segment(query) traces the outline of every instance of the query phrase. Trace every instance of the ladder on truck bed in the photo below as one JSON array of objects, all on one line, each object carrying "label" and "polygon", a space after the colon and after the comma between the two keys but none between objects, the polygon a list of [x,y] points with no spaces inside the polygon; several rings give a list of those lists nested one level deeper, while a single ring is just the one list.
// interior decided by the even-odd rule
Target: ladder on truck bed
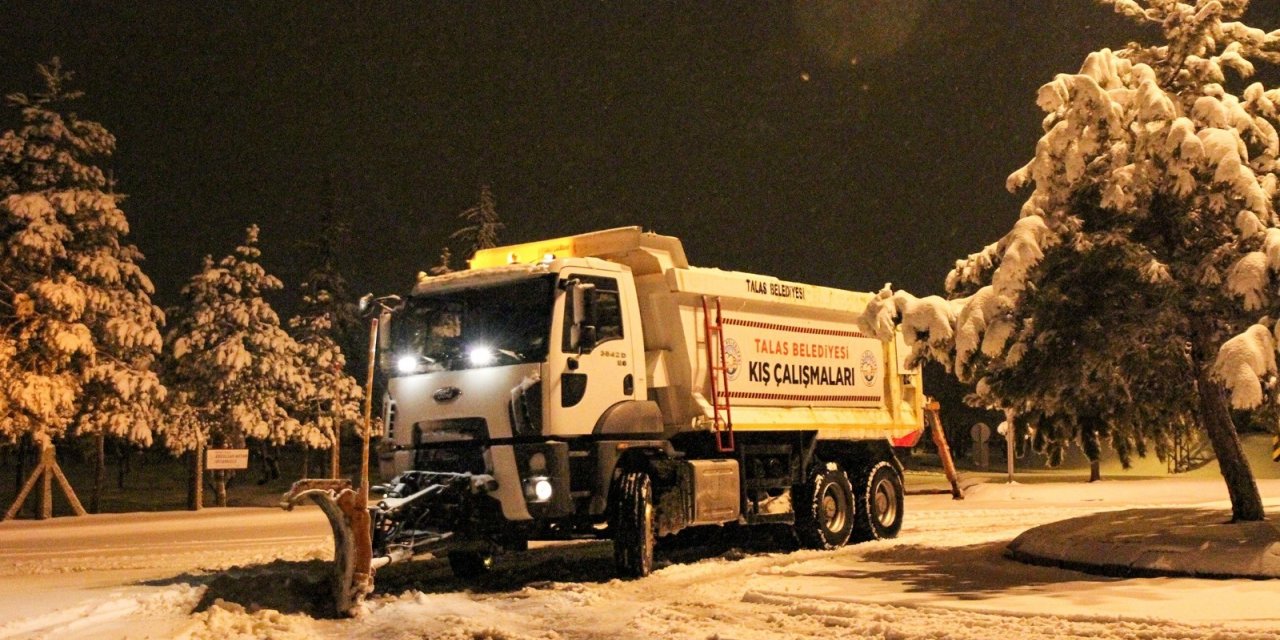
[{"label": "ladder on truck bed", "polygon": [[712,307],[707,296],[702,296],[706,342],[706,348],[713,415],[713,426],[718,452],[731,452],[735,449],[732,423],[729,390],[729,377],[724,344],[722,311],[719,297],[714,298],[714,318],[711,312]]}]

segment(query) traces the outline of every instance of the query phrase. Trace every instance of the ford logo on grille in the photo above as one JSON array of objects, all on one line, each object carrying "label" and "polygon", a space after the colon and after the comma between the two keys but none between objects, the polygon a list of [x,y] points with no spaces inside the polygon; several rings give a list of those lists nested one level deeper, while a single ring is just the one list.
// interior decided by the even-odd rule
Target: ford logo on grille
[{"label": "ford logo on grille", "polygon": [[459,388],[450,386],[437,389],[432,396],[435,401],[439,403],[449,402],[455,399],[461,394],[461,390]]}]

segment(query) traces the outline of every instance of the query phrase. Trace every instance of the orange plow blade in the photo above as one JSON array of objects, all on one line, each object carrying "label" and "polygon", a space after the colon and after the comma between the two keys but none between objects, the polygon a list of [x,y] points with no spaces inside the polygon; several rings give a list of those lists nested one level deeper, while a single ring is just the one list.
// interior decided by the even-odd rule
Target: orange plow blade
[{"label": "orange plow blade", "polygon": [[330,522],[334,537],[334,568],[332,578],[332,586],[336,610],[339,615],[356,616],[362,612],[364,599],[373,589],[372,546],[372,528],[366,500],[359,492],[353,489],[350,480],[316,479],[305,479],[295,482],[290,490],[281,499],[281,506],[288,510],[308,497],[321,508]]}]

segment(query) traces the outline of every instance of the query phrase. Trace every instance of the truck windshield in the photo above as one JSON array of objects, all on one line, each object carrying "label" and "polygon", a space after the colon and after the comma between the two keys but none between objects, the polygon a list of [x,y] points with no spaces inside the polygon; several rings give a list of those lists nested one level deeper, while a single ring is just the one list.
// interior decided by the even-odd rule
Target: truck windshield
[{"label": "truck windshield", "polygon": [[544,361],[547,357],[555,283],[554,275],[411,298],[392,320],[391,364],[395,373],[402,374],[510,365],[519,363]]}]

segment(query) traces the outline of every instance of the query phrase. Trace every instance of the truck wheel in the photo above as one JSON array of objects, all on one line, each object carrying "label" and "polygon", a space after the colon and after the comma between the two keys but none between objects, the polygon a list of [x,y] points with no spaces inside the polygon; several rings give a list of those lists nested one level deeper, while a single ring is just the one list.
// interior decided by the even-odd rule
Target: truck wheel
[{"label": "truck wheel", "polygon": [[631,577],[643,577],[649,575],[653,570],[655,535],[652,485],[649,475],[643,472],[629,472],[622,475],[616,488],[616,499],[613,525],[613,537],[615,564],[620,575]]},{"label": "truck wheel", "polygon": [[448,562],[455,577],[465,580],[475,579],[488,573],[493,567],[493,557],[491,553],[472,551],[456,551],[448,553]]},{"label": "truck wheel", "polygon": [[845,544],[850,538],[854,524],[854,499],[852,487],[846,473],[835,462],[828,462],[816,469],[812,474],[809,482],[795,489],[797,499],[794,531],[801,545],[813,549],[835,549]]},{"label": "truck wheel", "polygon": [[859,541],[879,540],[896,537],[902,527],[904,507],[904,491],[902,479],[898,471],[888,461],[881,461],[871,466],[859,485],[857,495],[857,512],[855,538]]}]

